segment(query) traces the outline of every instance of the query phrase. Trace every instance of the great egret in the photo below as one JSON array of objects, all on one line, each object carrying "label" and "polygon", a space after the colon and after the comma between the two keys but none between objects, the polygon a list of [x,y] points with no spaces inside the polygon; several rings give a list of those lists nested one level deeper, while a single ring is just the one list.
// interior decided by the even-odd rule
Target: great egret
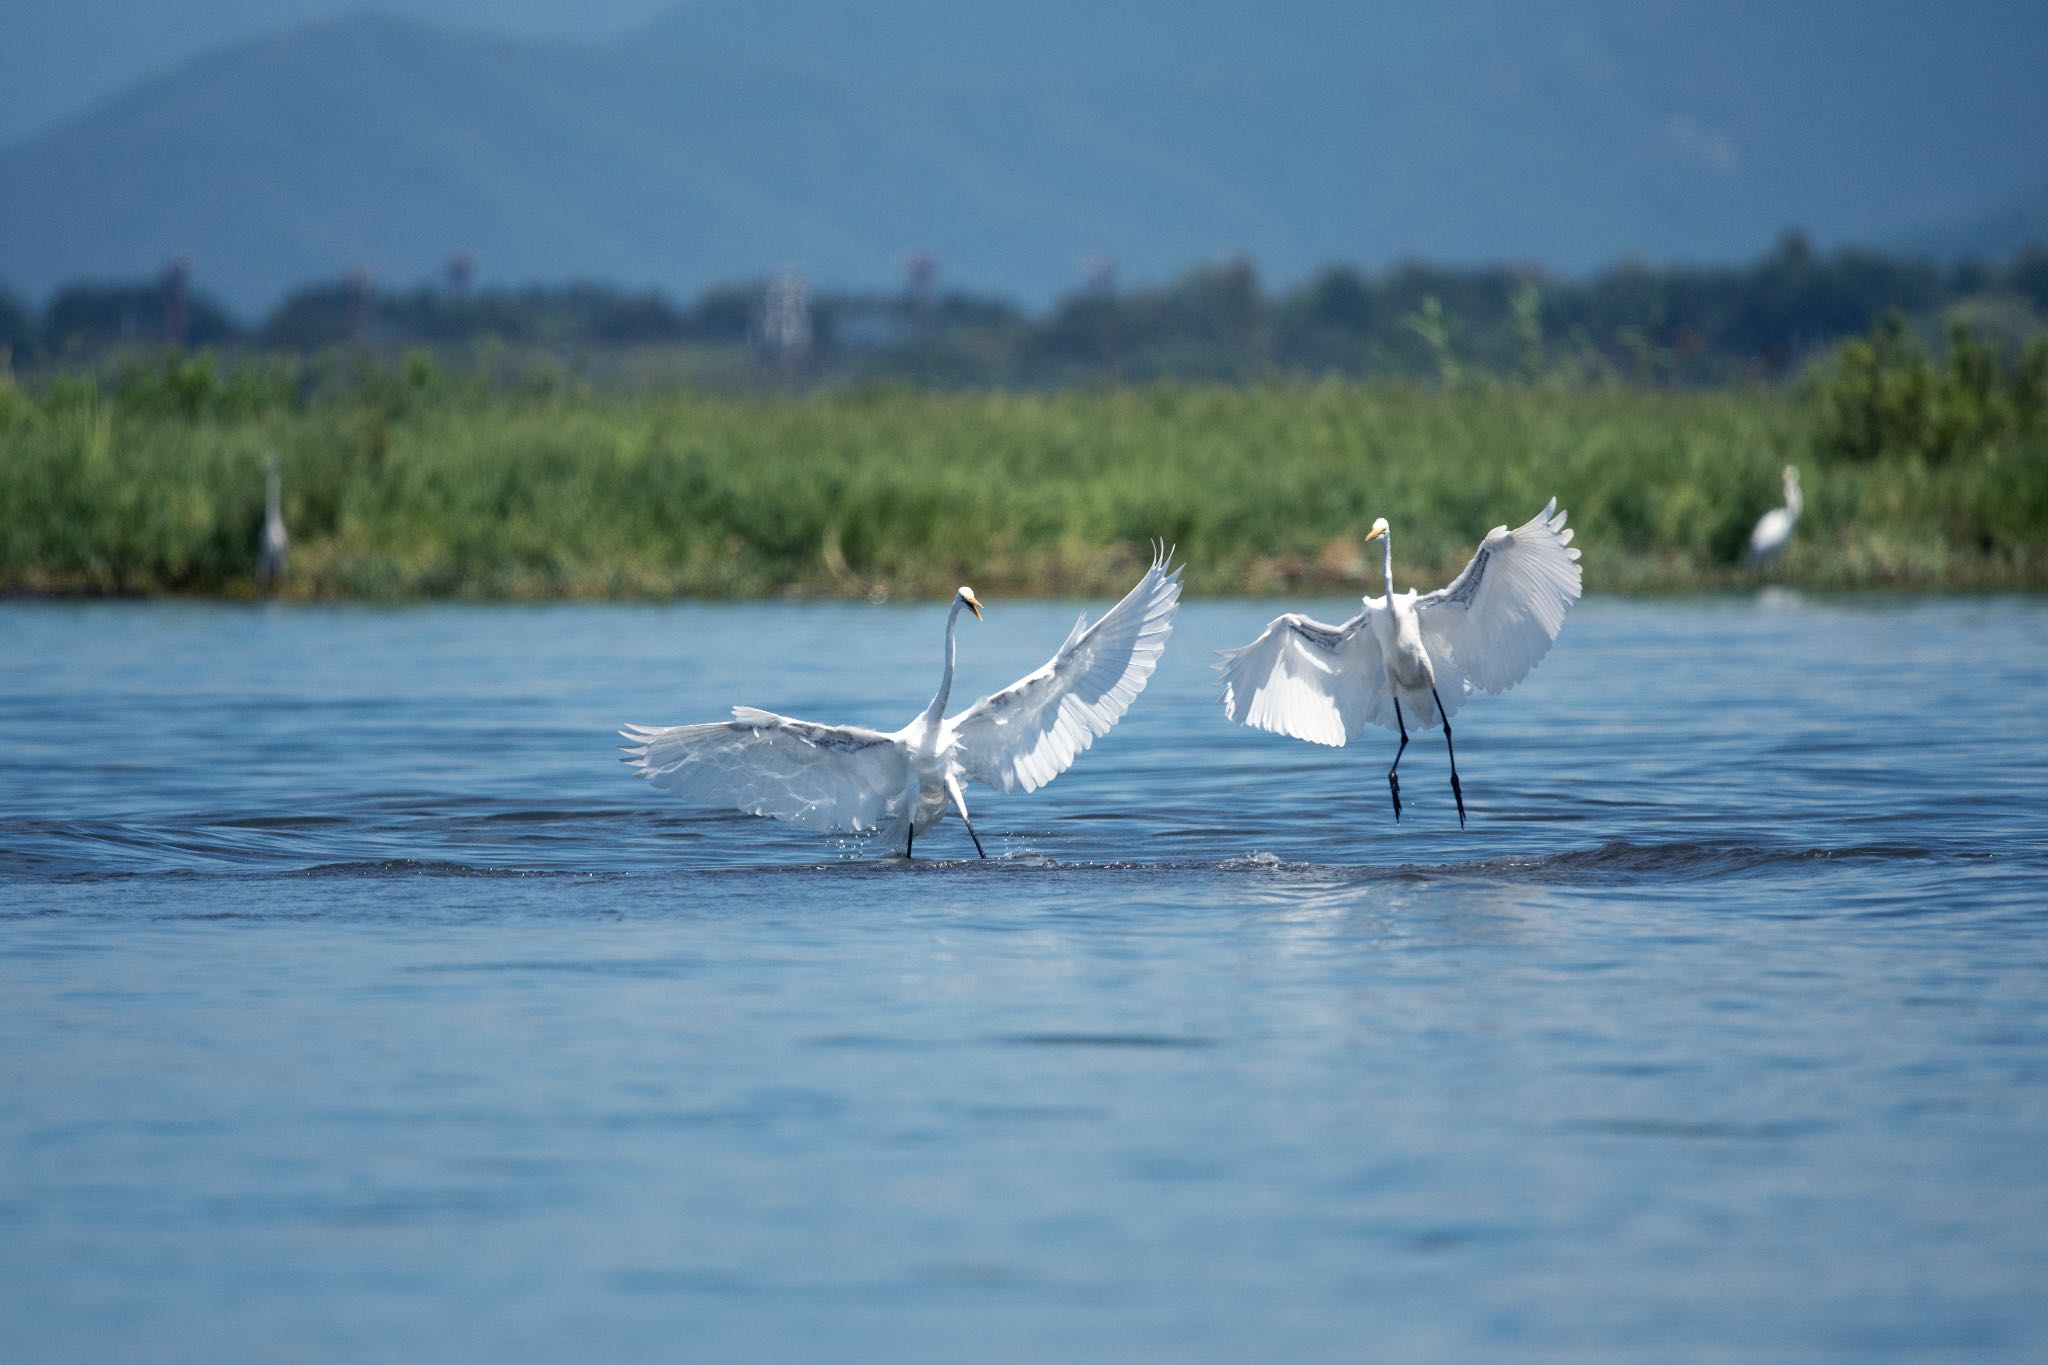
[{"label": "great egret", "polygon": [[1797,467],[1788,464],[1782,471],[1785,505],[1766,512],[1758,521],[1752,531],[1749,542],[1748,559],[1751,566],[1757,566],[1779,555],[1786,547],[1795,528],[1803,507]]},{"label": "great egret", "polygon": [[981,857],[987,857],[969,817],[962,787],[971,779],[1004,791],[1033,791],[1052,780],[1117,723],[1146,684],[1168,639],[1180,592],[1180,572],[1162,546],[1141,582],[1091,627],[1084,613],[1047,665],[951,717],[945,715],[955,669],[955,626],[963,605],[981,620],[983,607],[969,586],[959,587],[946,620],[944,668],[935,697],[918,717],[896,732],[811,723],[741,705],[728,721],[660,728],[631,725],[622,730],[626,761],[655,786],[689,798],[837,832],[884,831],[885,847],[900,846],[909,858],[916,837],[941,821],[949,804],[960,814]]},{"label": "great egret", "polygon": [[1573,536],[1553,498],[1541,513],[1520,528],[1495,527],[1451,585],[1425,596],[1394,592],[1388,522],[1377,518],[1366,539],[1382,541],[1385,598],[1366,597],[1362,613],[1336,627],[1294,613],[1277,617],[1251,645],[1222,652],[1223,706],[1232,721],[1335,747],[1359,737],[1368,723],[1399,730],[1401,743],[1388,777],[1396,821],[1402,814],[1397,768],[1409,741],[1402,708],[1404,698],[1416,710],[1421,728],[1442,722],[1451,764],[1451,783],[1462,829],[1466,817],[1449,720],[1470,691],[1503,692],[1527,676],[1554,643],[1566,611],[1581,595],[1580,550],[1567,547]]},{"label": "great egret", "polygon": [[259,544],[258,580],[261,585],[271,589],[281,583],[285,570],[289,539],[281,510],[281,465],[279,456],[274,452],[269,455],[266,479],[266,509]]}]

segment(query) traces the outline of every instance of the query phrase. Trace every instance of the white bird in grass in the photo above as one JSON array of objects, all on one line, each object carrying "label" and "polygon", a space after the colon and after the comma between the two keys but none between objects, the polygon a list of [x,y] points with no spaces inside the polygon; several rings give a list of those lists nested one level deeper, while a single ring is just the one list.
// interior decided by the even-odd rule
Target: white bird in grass
[{"label": "white bird in grass", "polygon": [[266,479],[266,510],[259,544],[258,583],[267,588],[274,588],[281,583],[285,570],[289,539],[281,510],[281,458],[274,452],[269,455]]},{"label": "white bird in grass", "polygon": [[741,705],[728,721],[660,728],[627,726],[625,760],[656,786],[687,798],[838,832],[883,831],[884,846],[910,855],[915,838],[940,822],[949,803],[966,825],[979,855],[987,857],[968,815],[963,789],[970,779],[1004,791],[1033,791],[1049,782],[1116,724],[1146,685],[1170,634],[1180,592],[1180,573],[1162,546],[1141,582],[1091,627],[1084,613],[1052,659],[1036,672],[949,717],[945,715],[955,669],[955,626],[963,605],[981,620],[982,606],[970,587],[959,587],[946,621],[944,668],[935,697],[919,716],[897,732],[811,723]]},{"label": "white bird in grass", "polygon": [[1795,466],[1787,465],[1782,471],[1785,505],[1766,512],[1758,521],[1752,531],[1749,542],[1748,559],[1751,566],[1758,566],[1783,552],[1795,528],[1803,507],[1798,471]]},{"label": "white bird in grass", "polygon": [[1567,610],[1581,595],[1580,550],[1568,547],[1573,536],[1553,498],[1543,511],[1519,529],[1496,527],[1486,536],[1473,558],[1449,586],[1424,596],[1394,592],[1388,522],[1377,518],[1366,540],[1382,540],[1385,598],[1366,597],[1363,612],[1341,625],[1329,626],[1294,613],[1277,617],[1251,645],[1222,652],[1223,709],[1234,722],[1337,747],[1362,735],[1368,723],[1400,731],[1400,744],[1388,777],[1396,821],[1402,812],[1397,769],[1409,739],[1401,705],[1406,700],[1424,730],[1441,722],[1450,756],[1452,788],[1462,829],[1466,818],[1449,721],[1470,691],[1503,692],[1522,680],[1552,647]]}]

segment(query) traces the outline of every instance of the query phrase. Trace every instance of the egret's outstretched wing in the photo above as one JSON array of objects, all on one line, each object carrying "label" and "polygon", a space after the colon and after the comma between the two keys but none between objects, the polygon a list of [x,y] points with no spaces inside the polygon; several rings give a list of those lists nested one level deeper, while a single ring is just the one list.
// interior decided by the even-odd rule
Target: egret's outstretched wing
[{"label": "egret's outstretched wing", "polygon": [[894,820],[910,782],[908,757],[891,736],[863,728],[814,724],[747,707],[735,707],[732,721],[659,728],[628,726],[619,733],[628,740],[624,760],[655,786],[693,800],[840,832],[875,830]]},{"label": "egret's outstretched wing", "polygon": [[1148,682],[1170,633],[1180,591],[1181,570],[1170,564],[1170,552],[1160,547],[1148,572],[1128,594],[1091,627],[1084,613],[1056,655],[1043,667],[1013,685],[975,703],[952,720],[960,768],[971,778],[1006,791],[1034,791],[1065,770],[1093,741],[1113,728]]},{"label": "egret's outstretched wing", "polygon": [[1566,611],[1581,595],[1580,551],[1568,547],[1573,536],[1553,498],[1542,512],[1519,528],[1496,527],[1488,534],[1467,566],[1449,586],[1416,599],[1418,626],[1428,647],[1448,650],[1474,688],[1497,694],[1519,683],[1547,653],[1560,630]]},{"label": "egret's outstretched wing", "polygon": [[1384,668],[1378,644],[1367,624],[1372,605],[1341,626],[1326,625],[1296,613],[1279,616],[1249,645],[1220,652],[1224,708],[1231,721],[1325,745],[1341,746],[1364,731],[1384,681]]}]

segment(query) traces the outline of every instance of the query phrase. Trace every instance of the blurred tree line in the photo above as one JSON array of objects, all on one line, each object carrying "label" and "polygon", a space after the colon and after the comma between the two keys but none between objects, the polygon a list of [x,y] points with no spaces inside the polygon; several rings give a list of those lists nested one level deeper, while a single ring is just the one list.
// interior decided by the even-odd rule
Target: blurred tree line
[{"label": "blurred tree line", "polygon": [[899,293],[801,293],[804,326],[764,325],[764,299],[792,297],[768,281],[717,287],[685,305],[661,293],[594,285],[472,290],[465,276],[443,288],[377,289],[363,276],[297,289],[260,320],[245,323],[192,287],[181,265],[153,283],[69,286],[38,312],[0,289],[0,347],[16,369],[87,369],[141,349],[171,346],[242,354],[397,353],[423,348],[443,363],[487,368],[510,357],[540,355],[592,377],[644,375],[715,383],[901,381],[940,385],[1049,385],[1124,380],[1233,381],[1291,375],[1425,378],[1453,386],[1479,375],[1540,383],[1719,384],[1784,377],[1839,343],[1895,316],[1935,338],[1952,315],[1964,315],[1984,345],[2014,351],[2048,323],[2048,251],[2034,248],[2008,263],[1947,266],[1850,249],[1824,254],[1794,233],[1750,265],[1702,267],[1624,264],[1582,281],[1511,267],[1463,268],[1406,263],[1375,275],[1335,266],[1286,291],[1270,292],[1248,260],[1202,266],[1167,284],[1119,291],[1103,274],[1038,317],[1004,299],[932,288],[929,273]]},{"label": "blurred tree line", "polygon": [[1951,319],[1944,355],[1934,356],[1910,332],[1895,314],[1877,323],[1866,336],[1846,343],[1812,373],[1810,385],[1819,451],[1838,460],[1865,462],[1903,453],[1939,464],[2013,438],[2033,435],[2048,425],[2048,333],[2034,337],[2013,355],[1981,338],[1962,316]]}]

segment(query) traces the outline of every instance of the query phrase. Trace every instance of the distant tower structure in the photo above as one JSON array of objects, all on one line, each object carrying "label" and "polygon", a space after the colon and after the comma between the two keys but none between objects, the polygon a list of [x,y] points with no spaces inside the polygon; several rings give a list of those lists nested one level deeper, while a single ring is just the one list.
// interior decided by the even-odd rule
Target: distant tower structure
[{"label": "distant tower structure", "polygon": [[763,355],[786,376],[796,370],[808,356],[813,340],[813,327],[808,286],[800,273],[786,269],[770,277],[764,289],[757,327],[757,340]]},{"label": "distant tower structure", "polygon": [[369,341],[372,298],[375,278],[374,273],[367,265],[357,264],[349,269],[346,285],[346,326],[351,343],[359,348],[367,347]]},{"label": "distant tower structure", "polygon": [[915,252],[906,259],[906,293],[913,329],[921,335],[930,330],[935,312],[937,263],[929,253]]},{"label": "distant tower structure", "polygon": [[448,292],[457,299],[466,298],[471,288],[476,270],[476,260],[474,254],[467,251],[459,251],[452,254],[446,262],[445,273]]},{"label": "distant tower structure", "polygon": [[1108,255],[1096,254],[1086,258],[1083,263],[1086,291],[1089,296],[1097,298],[1114,298],[1116,291],[1116,273],[1114,261]]},{"label": "distant tower structure", "polygon": [[173,348],[182,349],[188,344],[190,330],[190,283],[191,267],[189,258],[179,257],[168,263],[163,276],[163,324],[166,343]]}]

